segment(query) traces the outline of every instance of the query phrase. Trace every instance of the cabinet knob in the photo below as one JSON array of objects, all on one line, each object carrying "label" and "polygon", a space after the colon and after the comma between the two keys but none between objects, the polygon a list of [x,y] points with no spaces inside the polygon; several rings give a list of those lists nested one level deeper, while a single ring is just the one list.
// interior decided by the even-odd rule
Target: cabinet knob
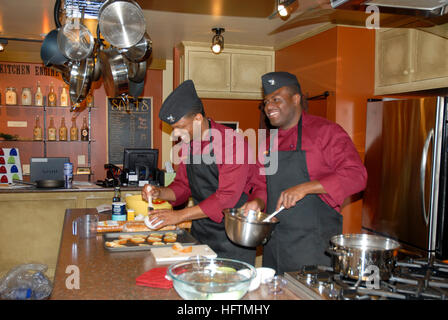
[{"label": "cabinet knob", "polygon": [[406,70],[404,70],[403,73],[404,75],[408,75],[409,72]]},{"label": "cabinet knob", "polygon": [[410,73],[414,73],[414,69],[412,69],[411,68]]}]

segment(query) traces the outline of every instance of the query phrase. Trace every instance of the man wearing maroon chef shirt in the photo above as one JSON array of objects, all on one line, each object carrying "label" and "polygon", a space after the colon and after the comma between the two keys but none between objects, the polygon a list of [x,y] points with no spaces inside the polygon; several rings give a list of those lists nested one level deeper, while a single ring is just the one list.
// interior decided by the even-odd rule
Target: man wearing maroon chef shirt
[{"label": "man wearing maroon chef shirt", "polygon": [[[159,118],[173,127],[173,136],[182,138],[181,161],[178,166],[175,180],[167,187],[157,187],[145,185],[142,191],[142,197],[147,201],[148,195],[169,201],[175,206],[185,203],[191,195],[195,206],[179,210],[158,210],[150,215],[150,223],[160,228],[164,226],[177,224],[185,221],[192,220],[191,234],[200,242],[208,245],[217,253],[218,257],[235,259],[247,262],[253,265],[255,261],[255,249],[238,246],[228,239],[225,230],[222,209],[240,207],[248,201],[251,201],[263,209],[266,201],[265,187],[261,179],[257,179],[259,171],[255,161],[249,161],[250,153],[248,144],[243,137],[232,130],[205,117],[203,106],[196,92],[193,81],[187,80],[178,86],[165,100],[159,114]],[[195,131],[199,133],[198,137],[194,136]]]},{"label": "man wearing maroon chef shirt", "polygon": [[[367,172],[350,137],[340,126],[323,118],[307,114],[304,110],[300,85],[295,75],[285,72],[272,72],[262,76],[262,83],[264,91],[264,110],[272,126],[278,128],[278,132],[271,137],[271,142],[277,139],[278,144],[269,142],[266,155],[278,159],[278,170],[273,174],[265,173],[267,189],[267,212],[271,213],[283,206],[287,208],[276,216],[280,221],[263,251],[263,266],[274,268],[280,274],[289,271],[296,271],[305,265],[330,265],[330,257],[325,254],[331,237],[342,233],[342,217],[339,212],[344,199],[363,190],[366,186]],[[244,204],[247,209],[261,209],[255,201]]]}]

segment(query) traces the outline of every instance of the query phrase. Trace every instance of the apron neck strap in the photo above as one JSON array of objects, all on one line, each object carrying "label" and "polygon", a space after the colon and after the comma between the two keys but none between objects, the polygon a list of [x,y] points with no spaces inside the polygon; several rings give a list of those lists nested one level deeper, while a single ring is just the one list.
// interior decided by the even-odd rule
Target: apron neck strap
[{"label": "apron neck strap", "polygon": [[298,129],[297,127],[298,132],[297,137],[296,151],[301,151],[302,133],[302,114],[298,123]]}]

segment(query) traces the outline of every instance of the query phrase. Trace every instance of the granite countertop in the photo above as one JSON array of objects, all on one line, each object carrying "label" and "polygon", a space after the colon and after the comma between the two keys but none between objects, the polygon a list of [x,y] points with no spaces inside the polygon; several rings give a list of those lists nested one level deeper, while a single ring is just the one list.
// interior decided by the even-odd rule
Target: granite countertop
[{"label": "granite countertop", "polygon": [[[162,289],[140,286],[136,286],[136,278],[143,273],[155,267],[164,266],[156,263],[154,258],[150,251],[129,252],[109,252],[103,246],[102,234],[98,234],[95,238],[85,239],[80,239],[72,235],[72,221],[83,214],[96,214],[96,209],[67,209],[65,215],[56,270],[54,280],[54,288],[50,298],[63,300],[70,299],[115,299],[132,300],[136,299],[151,300],[180,300],[181,298],[174,289]],[[247,293],[242,299],[247,300],[295,300],[300,299],[285,287],[283,294],[277,296],[269,294],[265,285],[261,285],[257,290]],[[79,269],[79,289],[74,286],[74,275]],[[111,216],[106,214],[100,214],[100,220],[107,220]]]}]

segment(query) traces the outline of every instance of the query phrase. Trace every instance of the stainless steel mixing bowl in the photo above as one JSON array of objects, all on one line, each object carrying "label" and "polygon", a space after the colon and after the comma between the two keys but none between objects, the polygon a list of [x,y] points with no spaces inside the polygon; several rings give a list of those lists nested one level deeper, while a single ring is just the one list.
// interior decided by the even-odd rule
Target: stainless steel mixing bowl
[{"label": "stainless steel mixing bowl", "polygon": [[268,222],[262,222],[269,215],[262,212],[257,212],[250,210],[246,213],[240,209],[231,208],[223,210],[225,217],[225,229],[227,235],[231,241],[242,246],[249,247],[256,247],[261,244],[265,244],[269,240],[271,233],[276,225],[280,221],[275,217]]}]

